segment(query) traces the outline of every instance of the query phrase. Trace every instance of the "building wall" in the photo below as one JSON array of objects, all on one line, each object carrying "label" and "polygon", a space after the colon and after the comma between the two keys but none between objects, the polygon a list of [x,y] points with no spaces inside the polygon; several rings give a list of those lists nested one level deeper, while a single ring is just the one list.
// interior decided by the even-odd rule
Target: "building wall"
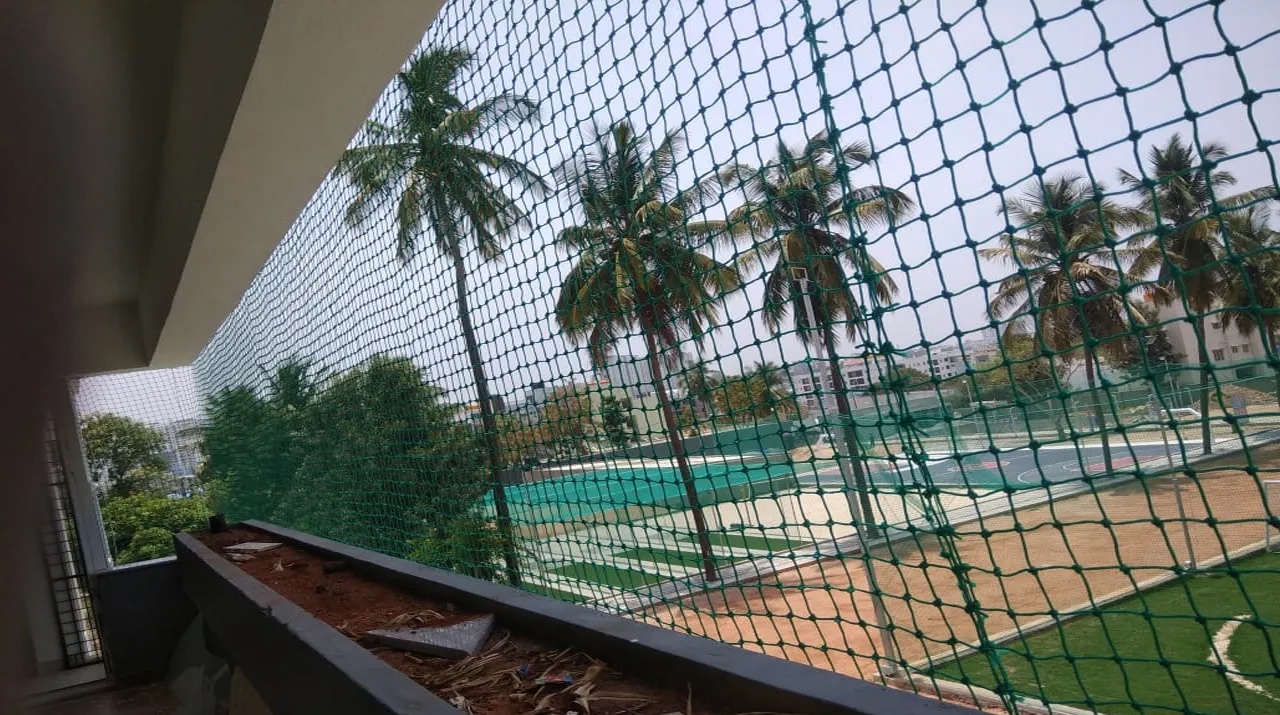
[{"label": "building wall", "polygon": [[905,366],[940,379],[947,379],[964,373],[966,368],[965,360],[959,348],[953,345],[938,345],[927,348],[918,348],[910,352],[903,362]]},{"label": "building wall", "polygon": [[[985,334],[983,339],[966,344],[963,353],[957,344],[934,345],[927,349],[918,348],[895,360],[898,365],[915,369],[943,381],[965,373],[968,367],[965,355],[976,367],[1000,356],[999,342]],[[821,359],[790,365],[788,372],[796,398],[805,414],[815,416],[823,413],[832,414],[836,411],[834,388],[827,363]],[[882,366],[879,362],[863,358],[844,358],[841,363],[846,388],[855,394],[866,390],[882,376]]]},{"label": "building wall", "polygon": [[193,477],[204,458],[200,450],[200,444],[203,438],[203,427],[200,421],[195,419],[183,419],[164,424],[160,428],[164,438],[165,450],[163,456],[169,463],[170,471],[175,475],[181,477]]},{"label": "building wall", "polygon": [[[1225,366],[1241,362],[1265,359],[1265,352],[1260,335],[1256,331],[1247,337],[1233,325],[1227,325],[1220,314],[1213,313],[1208,316],[1205,322],[1205,345],[1211,365]],[[1181,305],[1174,304],[1160,308],[1158,316],[1175,351],[1179,353],[1183,364],[1196,365],[1200,362],[1197,338],[1192,320],[1188,318]],[[1195,378],[1191,373],[1187,373],[1189,378]],[[1227,380],[1235,376],[1227,375]]]},{"label": "building wall", "polygon": [[639,398],[654,394],[653,378],[647,359],[619,354],[613,362],[605,368],[606,377],[613,386],[624,389],[628,395],[634,398]]},{"label": "building wall", "polygon": [[[829,366],[825,360],[816,360],[788,366],[788,373],[792,389],[802,410],[807,414],[815,415],[824,412],[832,414],[836,412],[834,389]],[[874,362],[860,358],[846,358],[841,361],[841,369],[846,389],[855,392],[863,391],[880,378],[881,371],[878,365]]]},{"label": "building wall", "polygon": [[196,610],[184,593],[176,560],[171,557],[127,566],[95,574],[93,591],[96,611],[108,664],[115,679],[122,683],[147,682],[164,678],[179,637],[196,615]]}]

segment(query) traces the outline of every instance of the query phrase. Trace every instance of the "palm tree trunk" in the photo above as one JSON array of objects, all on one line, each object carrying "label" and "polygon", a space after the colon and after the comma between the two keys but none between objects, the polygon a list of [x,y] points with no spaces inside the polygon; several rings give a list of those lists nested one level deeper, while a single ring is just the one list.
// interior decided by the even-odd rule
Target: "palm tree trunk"
[{"label": "palm tree trunk", "polygon": [[1105,470],[1109,474],[1113,472],[1113,462],[1106,428],[1104,411],[1098,398],[1095,376],[1095,364],[1099,373],[1102,367],[1097,364],[1096,356],[1086,349],[1085,353],[1087,387],[1089,391],[1094,415],[1100,435],[1103,452]]},{"label": "palm tree trunk", "polygon": [[498,526],[509,583],[514,586],[519,586],[521,581],[519,562],[516,550],[509,509],[503,483],[503,470],[498,439],[498,432],[488,385],[469,310],[466,268],[460,248],[454,247],[452,253],[455,275],[456,299],[459,319],[480,405],[480,411]]},{"label": "palm tree trunk", "polygon": [[[841,418],[847,452],[854,474],[855,489],[858,493],[862,513],[863,531],[868,540],[880,537],[880,532],[875,522],[876,518],[869,492],[868,480],[861,459],[860,448],[856,435],[852,413],[839,364],[839,358],[836,352],[834,332],[829,326],[823,326],[823,338],[837,404],[837,410]],[[863,549],[870,548],[865,543]]]},{"label": "palm tree trunk", "polygon": [[1211,368],[1206,341],[1205,325],[1206,321],[1206,315],[1202,315],[1195,321],[1200,365],[1200,405],[1202,436],[1202,454],[1212,454],[1212,439],[1209,418],[1209,372]]},{"label": "palm tree trunk", "polygon": [[[1276,350],[1276,334],[1273,328],[1263,326],[1260,330],[1260,334],[1266,336],[1266,340],[1263,348],[1267,358],[1267,364],[1273,367],[1278,358]],[[1276,389],[1275,397],[1280,405],[1280,368],[1272,367],[1275,371]]]},{"label": "palm tree trunk", "polygon": [[649,325],[642,326],[648,350],[648,359],[651,372],[673,456],[677,463],[686,494],[686,498],[693,517],[697,539],[702,557],[705,576],[708,581],[718,581],[719,577],[712,552],[706,523],[698,497],[693,475],[686,456],[678,422],[666,389],[664,375],[653,330]]}]

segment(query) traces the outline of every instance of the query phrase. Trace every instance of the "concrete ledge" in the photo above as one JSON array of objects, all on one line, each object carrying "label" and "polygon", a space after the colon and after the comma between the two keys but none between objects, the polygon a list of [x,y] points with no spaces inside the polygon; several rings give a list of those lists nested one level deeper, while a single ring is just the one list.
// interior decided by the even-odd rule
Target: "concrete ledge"
[{"label": "concrete ledge", "polygon": [[[683,688],[689,682],[724,710],[746,712],[770,711],[808,715],[945,715],[976,712],[970,709],[842,675],[756,653],[722,643],[675,632],[500,585],[436,569],[266,523],[251,520],[244,525],[271,533],[277,538],[326,557],[345,560],[356,573],[433,599],[448,601],[468,610],[493,613],[501,624],[534,638],[561,646],[573,646],[606,658],[611,664],[663,684]],[[190,538],[185,539],[218,560],[218,573],[202,577],[205,582],[223,575],[253,580]],[[289,617],[296,622],[299,609],[272,592],[256,596],[265,604],[278,603],[289,608]],[[270,590],[256,581],[241,587],[250,592]],[[335,633],[345,646],[359,648]],[[220,586],[224,594],[231,584]],[[238,632],[245,626],[231,626]]]},{"label": "concrete ledge", "polygon": [[189,534],[178,534],[175,541],[183,588],[201,613],[231,662],[243,671],[274,715],[314,715],[318,713],[342,713],[346,715],[459,715],[457,710],[360,646],[231,564]]},{"label": "concrete ledge", "polygon": [[103,648],[112,677],[118,684],[133,684],[160,680],[166,675],[172,655],[180,637],[196,615],[196,608],[183,592],[177,564],[172,557],[133,564],[91,575],[92,590]]},{"label": "concrete ledge", "polygon": [[[902,686],[922,692],[933,692],[939,696],[972,701],[980,707],[1004,712],[1007,706],[999,695],[990,690],[975,686],[967,686],[962,684],[921,675],[912,675],[908,677],[892,677],[889,682],[900,682]],[[1019,713],[1030,715],[1103,715],[1097,711],[1082,709],[1070,706],[1043,703],[1039,701],[1020,697],[1015,699]]]}]

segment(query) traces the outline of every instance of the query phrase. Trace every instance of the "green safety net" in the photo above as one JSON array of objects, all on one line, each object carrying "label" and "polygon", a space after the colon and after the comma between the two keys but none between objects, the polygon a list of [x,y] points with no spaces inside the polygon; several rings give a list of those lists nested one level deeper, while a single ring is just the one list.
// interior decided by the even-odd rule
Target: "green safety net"
[{"label": "green safety net", "polygon": [[1280,134],[1280,5],[1246,0],[1125,0],[534,2],[447,3],[235,309],[194,364],[202,403],[201,493],[231,519],[262,518],[342,541],[861,678],[1012,712],[1042,702],[1107,712],[1251,713],[1280,711],[1280,557],[1271,553],[1279,494],[1280,243],[1270,217],[1278,186],[1273,147]]}]

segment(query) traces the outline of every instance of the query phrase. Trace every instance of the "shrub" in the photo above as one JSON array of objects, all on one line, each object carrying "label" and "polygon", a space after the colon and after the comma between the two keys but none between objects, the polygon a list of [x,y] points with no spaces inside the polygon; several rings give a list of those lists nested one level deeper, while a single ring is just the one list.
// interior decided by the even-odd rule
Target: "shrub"
[{"label": "shrub", "polygon": [[138,494],[132,496],[108,498],[102,510],[104,528],[115,562],[119,565],[173,554],[172,534],[204,527],[210,511],[206,497],[200,496],[183,499],[174,499]]}]

